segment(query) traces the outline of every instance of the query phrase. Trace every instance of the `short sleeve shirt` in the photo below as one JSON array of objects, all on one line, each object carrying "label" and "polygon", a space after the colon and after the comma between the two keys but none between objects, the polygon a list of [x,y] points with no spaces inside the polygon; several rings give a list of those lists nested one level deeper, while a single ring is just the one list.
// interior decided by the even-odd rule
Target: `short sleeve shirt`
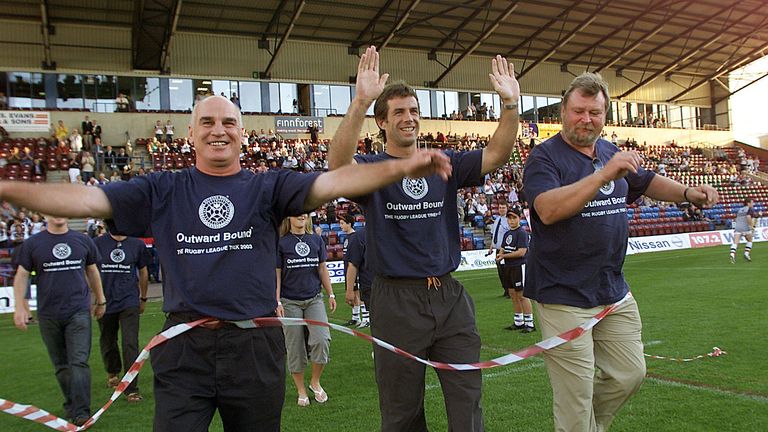
[{"label": "short sleeve shirt", "polygon": [[116,313],[126,309],[139,307],[140,295],[138,284],[138,270],[147,266],[147,254],[144,242],[136,238],[128,237],[121,241],[117,241],[108,234],[95,238],[94,242],[101,257],[98,263],[103,288],[107,303],[105,313]]},{"label": "short sleeve shirt", "polygon": [[135,177],[127,182],[111,183],[103,187],[113,209],[113,220],[108,221],[113,232],[136,237],[153,237],[164,274],[164,312],[194,312],[226,320],[243,320],[272,314],[276,307],[275,258],[277,254],[278,225],[286,216],[304,213],[304,201],[317,174],[300,174],[282,170],[257,175],[245,169],[232,176],[209,176],[192,167],[175,173],[165,172]]},{"label": "short sleeve shirt", "polygon": [[637,174],[630,173],[624,178],[610,182],[602,187],[583,209],[570,218],[548,225],[543,224],[535,208],[536,197],[546,191],[571,184],[591,174],[620,150],[608,141],[599,139],[595,145],[596,160],[572,148],[558,134],[534,148],[527,159],[524,171],[524,191],[531,206],[530,210],[532,233],[526,269],[525,296],[546,304],[562,304],[586,308],[613,303],[624,297],[629,289],[622,271],[628,239],[627,202],[632,202],[644,192],[655,174],[641,168]]},{"label": "short sleeve shirt", "polygon": [[85,267],[97,263],[99,256],[97,249],[91,239],[85,235],[70,230],[63,234],[55,234],[45,231],[31,237],[24,243],[19,259],[19,265],[30,272],[35,271],[37,275],[38,314],[40,318],[47,319],[64,320],[79,312],[90,310],[91,298],[85,272]]},{"label": "short sleeve shirt", "polygon": [[[520,249],[528,248],[529,242],[529,235],[521,226],[513,230],[510,230],[505,233],[501,242],[504,253],[514,252]],[[526,263],[526,256],[516,258],[504,258],[504,266],[520,266]]]},{"label": "short sleeve shirt", "polygon": [[318,269],[326,260],[326,250],[325,245],[321,237],[315,234],[306,234],[299,236],[289,233],[280,238],[278,249],[278,266],[281,270],[281,297],[293,300],[306,300],[314,297],[320,292],[321,282]]},{"label": "short sleeve shirt", "polygon": [[366,240],[366,228],[359,228],[356,232],[349,244],[345,256],[345,260],[349,263],[353,264],[358,270],[358,280],[361,288],[368,288],[372,286],[373,276],[365,260]]},{"label": "short sleeve shirt", "polygon": [[[444,275],[456,269],[461,260],[456,199],[457,188],[482,185],[483,179],[481,174],[482,150],[466,152],[445,151],[452,163],[452,174],[446,182],[438,175],[415,179],[407,178],[357,199],[364,211],[366,219],[366,260],[374,274],[390,277],[419,278]],[[373,155],[355,155],[357,163],[368,163],[394,159],[385,153]]]}]

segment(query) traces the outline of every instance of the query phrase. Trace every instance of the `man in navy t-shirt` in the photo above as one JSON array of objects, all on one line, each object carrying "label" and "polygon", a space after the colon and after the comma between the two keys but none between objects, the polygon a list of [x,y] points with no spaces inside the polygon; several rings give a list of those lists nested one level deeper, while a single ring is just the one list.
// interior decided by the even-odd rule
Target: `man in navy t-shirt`
[{"label": "man in navy t-shirt", "polygon": [[[356,230],[354,235],[348,237],[349,242],[344,256],[346,264],[345,272],[346,292],[347,302],[350,302],[351,293],[357,292],[359,295],[361,306],[362,321],[358,327],[363,328],[370,326],[370,318],[369,314],[371,289],[373,278],[365,261],[365,227]],[[358,291],[354,291],[354,286],[358,286]]]},{"label": "man in navy t-shirt", "polygon": [[[448,181],[435,176],[413,176],[357,199],[366,216],[366,261],[375,275],[371,292],[371,313],[372,335],[416,355],[438,361],[464,363],[479,361],[480,338],[476,328],[473,302],[460,283],[449,274],[458,267],[461,258],[457,214],[457,188],[482,185],[484,175],[506,162],[509,158],[517,131],[519,87],[511,65],[498,55],[492,62],[491,82],[501,98],[504,109],[498,127],[486,149],[467,152],[445,151],[454,168]],[[406,158],[416,152],[416,141],[419,134],[420,111],[415,91],[404,83],[385,86],[387,75],[379,76],[378,52],[370,46],[361,58],[357,72],[356,94],[329,150],[329,166],[333,170],[356,163],[361,164]],[[423,405],[425,366],[375,346],[375,368],[379,393],[382,431],[423,430],[427,428]],[[481,371],[453,371],[437,370],[443,390],[450,430],[479,431],[484,429],[481,405]],[[366,111],[375,99],[374,116],[386,144],[386,153],[354,156]]]},{"label": "man in navy t-shirt", "polygon": [[97,188],[76,185],[0,182],[0,198],[34,210],[77,217],[91,216],[109,220],[112,232],[137,237],[154,237],[163,269],[164,311],[169,315],[164,328],[205,317],[218,319],[173,338],[152,350],[155,403],[154,431],[205,431],[218,408],[226,430],[279,430],[285,387],[285,348],[281,328],[240,328],[230,322],[274,315],[277,306],[274,262],[278,237],[278,225],[286,216],[302,214],[340,196],[357,197],[408,176],[416,178],[436,174],[446,179],[451,172],[450,160],[438,151],[419,151],[410,158],[363,166],[350,166],[333,172],[302,175],[286,169],[257,175],[239,166],[242,118],[239,109],[224,97],[212,96],[197,103],[192,113],[188,138],[196,151],[195,167],[177,172],[155,173]]},{"label": "man in navy t-shirt", "polygon": [[[100,350],[108,376],[107,383],[109,387],[116,387],[120,380],[121,371],[127,372],[138,355],[139,314],[143,313],[147,297],[148,279],[147,260],[148,256],[144,242],[136,238],[110,233],[97,237],[94,241],[101,255],[99,266],[103,286],[108,303],[104,315],[99,321],[100,335]],[[142,399],[139,392],[137,376],[128,386],[125,391],[128,402],[138,402]],[[122,351],[122,362],[117,342],[119,329],[121,331]]]},{"label": "man in navy t-shirt", "polygon": [[106,302],[97,267],[98,251],[90,238],[83,234],[69,230],[66,218],[48,216],[48,229],[34,236],[24,243],[14,281],[14,293],[16,300],[14,322],[19,329],[26,330],[28,318],[27,300],[23,298],[28,286],[29,273],[36,271],[38,317],[41,336],[54,366],[55,374],[65,399],[64,403],[65,415],[80,427],[90,416],[91,376],[88,362],[91,346],[91,311],[98,319],[104,314]]},{"label": "man in navy t-shirt", "polygon": [[[527,262],[524,295],[536,301],[543,338],[549,338],[580,325],[609,305],[624,298],[629,290],[622,271],[628,236],[626,206],[644,194],[661,201],[692,201],[699,205],[710,205],[717,201],[717,192],[707,185],[688,188],[668,178],[642,169],[642,156],[634,151],[621,151],[607,140],[599,139],[610,103],[607,85],[598,74],[585,73],[574,79],[564,96],[561,108],[563,127],[561,132],[533,149],[526,162],[524,173],[525,193],[531,206],[532,237]],[[616,413],[641,385],[645,372],[639,311],[633,298],[629,298],[614,312],[581,337],[544,353],[553,391],[555,428],[559,431],[603,431],[608,429]]]}]

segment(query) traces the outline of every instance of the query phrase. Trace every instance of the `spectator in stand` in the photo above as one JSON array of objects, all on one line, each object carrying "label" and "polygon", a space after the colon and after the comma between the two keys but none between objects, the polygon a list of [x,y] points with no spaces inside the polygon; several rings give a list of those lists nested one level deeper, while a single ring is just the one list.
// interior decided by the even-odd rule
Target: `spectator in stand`
[{"label": "spectator in stand", "polygon": [[108,184],[110,181],[106,176],[104,172],[100,172],[98,175],[98,184],[103,186],[104,185]]},{"label": "spectator in stand", "polygon": [[24,147],[23,152],[21,153],[19,162],[21,166],[31,167],[34,163],[34,157],[32,153],[31,152],[31,148],[29,147]]},{"label": "spectator in stand", "polygon": [[104,152],[103,146],[99,137],[94,136],[93,146],[91,152],[98,158],[99,156],[103,156],[103,152]]},{"label": "spectator in stand", "polygon": [[704,220],[704,216],[700,208],[698,208],[694,203],[690,203],[685,209],[683,216],[684,221],[699,221]]},{"label": "spectator in stand", "polygon": [[80,165],[76,158],[70,161],[68,172],[70,183],[78,183],[78,178],[81,178],[81,174]]},{"label": "spectator in stand", "polygon": [[240,103],[239,96],[238,98],[237,93],[232,93],[232,97],[231,95],[230,100],[235,106],[237,106],[239,110],[241,108]]},{"label": "spectator in stand", "polygon": [[69,135],[69,130],[64,124],[63,120],[58,120],[57,127],[56,125],[55,132],[55,137],[60,141],[66,141]]},{"label": "spectator in stand", "polygon": [[8,109],[8,99],[5,93],[5,92],[0,91],[0,109],[4,109],[2,110]]},{"label": "spectator in stand", "polygon": [[45,178],[46,176],[47,168],[46,166],[41,159],[34,159],[33,162],[32,168],[32,172],[33,176],[39,176]]},{"label": "spectator in stand", "polygon": [[83,137],[79,133],[77,128],[73,128],[71,135],[69,137],[69,145],[71,149],[75,154],[79,154],[83,148]]},{"label": "spectator in stand", "polygon": [[168,119],[165,125],[165,131],[166,143],[169,144],[173,142],[174,136],[174,126],[172,123],[170,119]]},{"label": "spectator in stand", "polygon": [[93,128],[93,132],[92,132],[95,144],[95,140],[98,138],[100,141],[102,133],[102,129],[100,125],[98,125],[96,120],[95,119],[91,121]]},{"label": "spectator in stand", "polygon": [[494,193],[494,188],[493,183],[490,176],[486,176],[485,182],[482,188],[485,198],[485,202],[490,205],[493,201]]},{"label": "spectator in stand", "polygon": [[115,100],[116,107],[116,111],[119,112],[129,112],[130,103],[127,97],[121,92]]},{"label": "spectator in stand", "polygon": [[83,138],[83,149],[90,151],[93,144],[93,134],[94,126],[92,122],[90,121],[89,116],[86,115],[82,123],[81,122],[81,127]]},{"label": "spectator in stand", "polygon": [[125,167],[130,164],[130,159],[126,152],[125,148],[119,148],[117,154],[114,159],[114,164],[118,171],[123,171]]},{"label": "spectator in stand", "polygon": [[479,121],[483,121],[487,120],[488,114],[488,108],[487,103],[483,102],[481,106],[477,108],[477,114]]},{"label": "spectator in stand", "polygon": [[103,159],[105,168],[108,168],[114,170],[116,167],[116,161],[117,153],[113,149],[111,145],[107,145],[105,151],[103,155]]},{"label": "spectator in stand", "polygon": [[156,120],[155,126],[153,127],[154,133],[154,137],[157,141],[161,141],[163,139],[164,129],[163,125],[162,125],[160,120]]},{"label": "spectator in stand", "polygon": [[190,154],[191,152],[191,147],[188,142],[188,141],[185,140],[182,145],[180,149],[181,154]]},{"label": "spectator in stand", "polygon": [[115,170],[113,170],[111,175],[109,179],[109,182],[117,182],[122,181],[121,173]]}]

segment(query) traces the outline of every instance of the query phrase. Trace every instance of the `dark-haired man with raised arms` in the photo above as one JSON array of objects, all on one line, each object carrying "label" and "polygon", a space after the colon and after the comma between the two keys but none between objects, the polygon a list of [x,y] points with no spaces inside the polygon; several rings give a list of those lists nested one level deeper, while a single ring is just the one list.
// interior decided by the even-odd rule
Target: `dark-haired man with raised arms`
[{"label": "dark-haired man with raised arms", "polygon": [[[532,237],[528,252],[524,296],[536,301],[542,335],[544,340],[580,325],[609,305],[623,299],[629,290],[622,271],[627,246],[628,230],[626,207],[643,194],[661,201],[689,201],[703,206],[717,202],[718,193],[710,186],[687,187],[668,178],[643,169],[641,155],[634,151],[621,151],[609,141],[600,138],[610,104],[608,86],[598,74],[586,73],[574,79],[564,96],[561,107],[562,131],[534,148],[527,159],[524,172],[524,190],[531,208]],[[645,374],[640,316],[635,300],[631,297],[583,336],[543,353],[553,390],[555,431],[590,432],[607,430],[620,408],[639,388]]]},{"label": "dark-haired man with raised arms", "polygon": [[[419,356],[442,362],[466,363],[479,361],[480,338],[476,327],[473,302],[460,283],[450,276],[461,260],[456,204],[457,188],[482,185],[483,176],[508,161],[517,135],[519,88],[512,65],[498,55],[492,62],[490,81],[501,99],[504,110],[496,131],[486,149],[467,152],[445,151],[452,163],[452,175],[447,181],[436,176],[408,176],[401,181],[355,200],[363,208],[366,218],[366,262],[375,275],[371,290],[371,322],[373,335]],[[420,112],[415,90],[402,83],[385,86],[389,74],[379,75],[379,55],[374,47],[369,47],[360,60],[357,72],[356,95],[329,148],[329,165],[332,170],[343,169],[356,163],[361,165],[410,157],[416,152],[419,133]],[[427,429],[423,405],[425,366],[375,346],[375,368],[379,393],[382,431],[423,431]],[[448,417],[449,431],[484,431],[481,403],[481,371],[438,371]],[[354,156],[366,111],[375,100],[374,117],[386,144],[385,154]]]},{"label": "dark-haired man with raised arms", "polygon": [[0,182],[0,198],[35,210],[78,217],[91,216],[107,220],[112,232],[138,237],[154,236],[160,259],[164,264],[164,311],[169,315],[164,328],[206,317],[217,319],[173,338],[152,350],[155,406],[154,431],[205,432],[218,409],[226,431],[279,431],[285,388],[285,344],[282,329],[273,327],[243,329],[231,322],[275,315],[277,304],[274,259],[277,253],[278,225],[286,216],[303,214],[334,198],[360,196],[407,176],[416,177],[436,174],[446,179],[452,171],[448,157],[436,151],[419,151],[410,158],[362,166],[354,166],[328,173],[303,174],[282,170],[256,175],[239,167],[242,122],[240,110],[225,97],[212,96],[197,103],[192,113],[188,137],[196,152],[196,167],[176,172],[154,173],[98,188],[56,184],[35,185],[18,182]]}]

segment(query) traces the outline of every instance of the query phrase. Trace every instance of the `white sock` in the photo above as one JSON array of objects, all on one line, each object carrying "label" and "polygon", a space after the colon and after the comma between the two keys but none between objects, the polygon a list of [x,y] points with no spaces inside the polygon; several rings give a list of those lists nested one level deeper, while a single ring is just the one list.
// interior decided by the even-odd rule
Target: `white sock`
[{"label": "white sock", "polygon": [[524,315],[521,313],[515,313],[514,316],[514,325],[519,327],[524,325]]},{"label": "white sock", "polygon": [[357,321],[361,320],[360,319],[360,307],[359,305],[355,305],[352,309],[352,320]]},{"label": "white sock", "polygon": [[524,319],[526,327],[530,327],[532,328],[534,327],[533,314],[524,314]]}]

